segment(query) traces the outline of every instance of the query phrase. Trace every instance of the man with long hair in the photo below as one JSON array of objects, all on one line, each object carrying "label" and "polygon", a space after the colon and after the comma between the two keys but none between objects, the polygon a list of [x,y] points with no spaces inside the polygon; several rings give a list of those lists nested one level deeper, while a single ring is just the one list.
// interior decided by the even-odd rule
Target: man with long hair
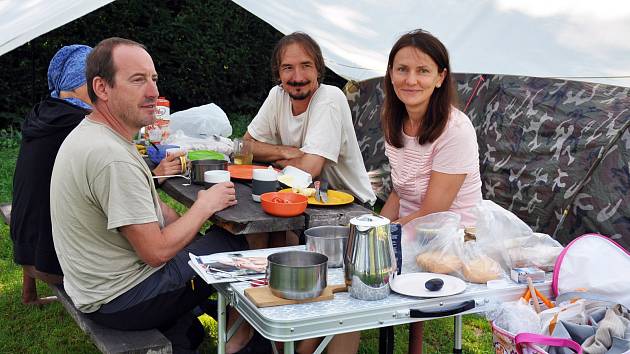
[{"label": "man with long hair", "polygon": [[277,44],[273,52],[271,62],[272,74],[278,85],[272,88],[267,98],[248,128],[244,138],[252,141],[255,160],[273,162],[279,167],[294,166],[308,172],[315,178],[327,179],[333,189],[347,190],[363,203],[373,204],[376,199],[369,180],[358,144],[352,121],[351,112],[345,96],[342,91],[335,87],[321,83],[325,72],[324,60],[319,45],[306,33],[296,32],[283,37]]}]

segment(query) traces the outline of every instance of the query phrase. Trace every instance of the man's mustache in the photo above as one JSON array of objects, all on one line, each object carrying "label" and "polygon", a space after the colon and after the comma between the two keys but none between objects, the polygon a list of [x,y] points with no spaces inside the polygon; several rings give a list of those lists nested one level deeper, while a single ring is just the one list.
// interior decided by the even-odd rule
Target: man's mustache
[{"label": "man's mustache", "polygon": [[309,80],[305,80],[307,81],[296,82],[298,81],[289,81],[288,80],[287,85],[295,87],[301,87],[309,84],[312,82]]}]

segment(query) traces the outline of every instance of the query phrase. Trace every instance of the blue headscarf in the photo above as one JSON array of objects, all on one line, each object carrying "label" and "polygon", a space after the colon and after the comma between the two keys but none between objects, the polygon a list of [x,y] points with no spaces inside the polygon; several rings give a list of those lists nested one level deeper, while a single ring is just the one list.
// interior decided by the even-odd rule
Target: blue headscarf
[{"label": "blue headscarf", "polygon": [[[51,61],[48,70],[48,86],[51,93],[51,97],[59,98],[60,91],[71,91],[85,84],[86,82],[85,70],[86,66],[86,59],[92,48],[84,45],[71,45],[62,47],[54,56]],[[93,109],[90,105],[77,98],[70,97],[63,100],[86,109]]]}]

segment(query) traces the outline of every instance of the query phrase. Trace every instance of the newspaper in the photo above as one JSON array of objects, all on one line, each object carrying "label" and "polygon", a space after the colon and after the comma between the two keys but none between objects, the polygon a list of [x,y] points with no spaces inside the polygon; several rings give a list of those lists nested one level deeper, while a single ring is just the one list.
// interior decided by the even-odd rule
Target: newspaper
[{"label": "newspaper", "polygon": [[267,256],[277,252],[289,250],[295,250],[295,247],[283,247],[281,248],[264,249],[233,252],[220,253],[199,256],[189,253],[190,259],[188,263],[195,272],[205,281],[209,284],[242,281],[254,282],[265,278],[265,274],[267,263]]}]

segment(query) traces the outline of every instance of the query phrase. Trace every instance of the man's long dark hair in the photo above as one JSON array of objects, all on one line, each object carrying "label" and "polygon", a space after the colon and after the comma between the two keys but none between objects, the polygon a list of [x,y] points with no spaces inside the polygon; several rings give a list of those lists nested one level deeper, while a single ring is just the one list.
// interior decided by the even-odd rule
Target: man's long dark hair
[{"label": "man's long dark hair", "polygon": [[276,83],[280,83],[279,72],[283,54],[287,46],[294,43],[300,45],[312,59],[315,65],[317,72],[318,83],[321,84],[325,73],[325,64],[321,50],[319,46],[312,37],[305,33],[301,32],[295,32],[281,38],[276,45],[273,51],[271,59],[271,67],[273,78]]},{"label": "man's long dark hair", "polygon": [[438,39],[428,32],[418,29],[403,35],[394,45],[389,54],[387,71],[383,83],[385,97],[381,114],[381,124],[387,143],[397,148],[403,148],[402,133],[404,120],[407,114],[405,105],[397,96],[393,87],[391,75],[395,55],[404,47],[413,47],[428,55],[437,65],[439,73],[446,69],[446,75],[440,88],[436,88],[431,95],[426,114],[422,119],[417,139],[420,145],[435,141],[443,132],[446,126],[451,109],[456,100],[456,93],[451,78],[451,71],[448,53],[445,47]]}]

